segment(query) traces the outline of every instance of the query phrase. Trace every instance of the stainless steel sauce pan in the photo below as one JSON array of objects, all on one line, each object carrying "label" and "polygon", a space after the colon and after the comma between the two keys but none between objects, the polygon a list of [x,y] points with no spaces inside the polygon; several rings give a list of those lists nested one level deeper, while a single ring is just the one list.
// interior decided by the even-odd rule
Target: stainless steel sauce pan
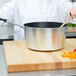
[{"label": "stainless steel sauce pan", "polygon": [[40,51],[51,51],[58,50],[64,48],[65,41],[66,35],[66,25],[62,28],[60,28],[60,27],[62,23],[54,22],[32,22],[34,23],[30,23],[24,24],[25,29],[26,41],[27,47],[30,49]]}]

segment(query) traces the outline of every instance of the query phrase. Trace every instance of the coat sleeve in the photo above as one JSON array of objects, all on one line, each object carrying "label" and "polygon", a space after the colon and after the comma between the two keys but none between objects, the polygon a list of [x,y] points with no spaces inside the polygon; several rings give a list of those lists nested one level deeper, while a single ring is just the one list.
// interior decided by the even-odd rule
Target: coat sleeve
[{"label": "coat sleeve", "polygon": [[[58,9],[60,17],[60,18],[62,21],[63,23],[67,18],[67,9],[72,8],[70,7],[76,6],[76,4],[74,4],[71,2],[69,1],[71,0],[58,0],[59,6],[58,4],[59,11]],[[76,20],[75,19],[70,22],[75,22]]]},{"label": "coat sleeve", "polygon": [[[8,19],[8,21],[14,22],[14,10],[16,6],[16,2],[15,1],[17,0],[12,0],[12,1],[3,6],[0,10],[0,18]],[[0,24],[1,26],[1,22],[0,20]]]}]

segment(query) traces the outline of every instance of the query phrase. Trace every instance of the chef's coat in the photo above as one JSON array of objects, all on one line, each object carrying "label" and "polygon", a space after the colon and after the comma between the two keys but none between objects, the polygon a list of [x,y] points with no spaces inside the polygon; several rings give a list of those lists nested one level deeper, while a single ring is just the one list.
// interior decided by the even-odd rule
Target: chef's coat
[{"label": "chef's coat", "polygon": [[[22,26],[26,23],[33,22],[41,22],[39,21],[43,22],[47,21],[54,22],[64,22],[67,16],[67,9],[71,7],[72,5],[72,3],[68,0],[13,0],[7,4],[1,9],[0,10],[0,17],[3,18],[7,19],[9,22],[12,22],[21,26]],[[15,25],[14,26],[14,40],[24,40],[25,38],[24,29],[21,28]]]}]

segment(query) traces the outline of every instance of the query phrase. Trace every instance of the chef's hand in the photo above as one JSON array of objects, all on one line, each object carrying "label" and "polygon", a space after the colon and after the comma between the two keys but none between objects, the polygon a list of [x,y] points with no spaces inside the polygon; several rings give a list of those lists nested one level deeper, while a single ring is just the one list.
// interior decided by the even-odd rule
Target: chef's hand
[{"label": "chef's hand", "polygon": [[69,20],[74,19],[74,18],[76,15],[76,6],[75,6],[71,8],[70,7],[67,11],[68,17]]}]

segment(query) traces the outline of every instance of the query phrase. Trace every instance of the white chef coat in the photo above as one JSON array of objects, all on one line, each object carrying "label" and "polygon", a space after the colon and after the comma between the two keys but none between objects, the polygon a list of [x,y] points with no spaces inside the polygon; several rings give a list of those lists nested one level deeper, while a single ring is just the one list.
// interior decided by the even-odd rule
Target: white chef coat
[{"label": "white chef coat", "polygon": [[[26,23],[33,22],[38,22],[43,21],[43,22],[47,21],[60,22],[64,22],[67,14],[67,9],[71,7],[72,5],[72,3],[68,0],[13,0],[7,4],[1,9],[0,10],[0,17],[7,19],[9,20],[7,21],[14,22],[16,24],[20,24],[18,25],[22,26]],[[17,26],[14,26],[14,40],[24,40],[25,38],[24,29],[21,28]]]}]

